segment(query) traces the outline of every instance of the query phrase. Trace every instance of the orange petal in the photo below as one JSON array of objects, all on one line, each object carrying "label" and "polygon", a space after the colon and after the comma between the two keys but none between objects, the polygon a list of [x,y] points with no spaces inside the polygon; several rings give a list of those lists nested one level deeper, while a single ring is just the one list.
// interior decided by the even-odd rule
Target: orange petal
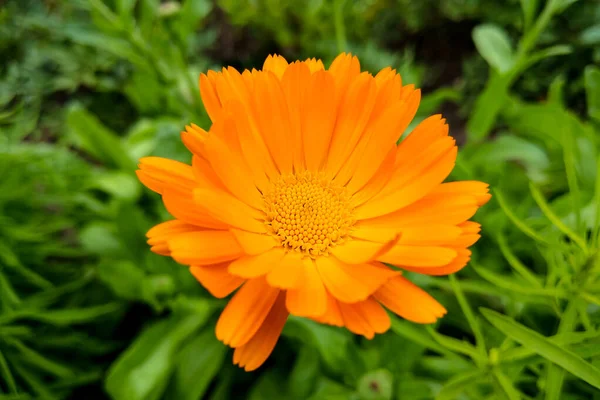
[{"label": "orange petal", "polygon": [[297,64],[305,64],[309,69],[311,73],[318,72],[316,71],[324,70],[325,68],[323,63],[322,60],[314,58],[309,58],[311,59],[307,59],[303,62]]},{"label": "orange petal", "polygon": [[489,185],[485,183],[476,181],[458,181],[456,182],[449,182],[441,184],[432,191],[432,194],[472,194],[476,199],[477,205],[481,206],[488,202],[491,197],[489,193]]},{"label": "orange petal", "polygon": [[223,298],[229,295],[239,287],[245,280],[229,273],[228,268],[229,263],[221,263],[221,264],[202,266],[191,266],[190,269],[191,274],[201,283],[203,287],[209,291],[215,298]]},{"label": "orange petal", "polygon": [[205,108],[208,114],[212,121],[213,121],[219,117],[221,110],[221,104],[219,99],[217,96],[215,88],[213,84],[206,74],[200,74],[199,84],[201,97]]},{"label": "orange petal", "polygon": [[314,172],[319,171],[326,157],[329,147],[336,119],[335,88],[334,80],[330,73],[326,71],[318,71],[312,75],[308,84],[307,94],[305,102],[303,106],[302,127],[303,145],[306,169]]},{"label": "orange petal", "polygon": [[438,139],[447,136],[449,129],[445,119],[442,118],[441,115],[437,114],[429,117],[420,122],[413,130],[398,146],[398,153],[399,163],[406,163],[407,166],[426,149],[432,143]]},{"label": "orange petal", "polygon": [[[261,208],[263,204],[262,197],[254,183],[248,167],[241,155],[232,150],[232,146],[224,141],[216,135],[210,135],[205,144],[208,160],[216,174],[224,184],[238,199],[255,208]],[[234,121],[229,119],[224,122],[227,126],[221,128],[227,130],[235,130]]]},{"label": "orange petal", "polygon": [[458,256],[449,263],[443,266],[437,267],[421,268],[423,267],[414,267],[398,265],[398,268],[427,275],[435,276],[439,276],[448,275],[459,271],[466,266],[469,260],[471,255],[471,251],[466,249],[457,249]]},{"label": "orange petal", "polygon": [[269,55],[265,61],[262,70],[267,71],[273,72],[280,80],[288,67],[288,63],[285,58],[279,55]]},{"label": "orange petal", "polygon": [[287,174],[292,172],[293,166],[293,154],[292,149],[290,120],[287,102],[281,87],[281,83],[272,73],[258,73],[255,79],[255,85],[253,93],[253,99],[254,115],[258,128],[277,167],[282,174]]},{"label": "orange petal", "polygon": [[397,245],[392,247],[389,251],[378,258],[379,261],[396,265],[407,265],[417,267],[436,267],[444,265],[453,260],[457,255],[456,250],[450,248],[431,246],[419,246]]},{"label": "orange petal", "polygon": [[163,195],[162,199],[167,211],[176,218],[190,224],[206,228],[217,229],[226,229],[230,226],[218,220],[208,213],[205,209],[194,202],[191,196],[191,193],[184,195],[177,192],[171,192],[167,191]]},{"label": "orange petal", "polygon": [[392,213],[364,221],[366,224],[390,227],[397,227],[424,226],[431,224],[456,225],[465,221],[473,216],[478,208],[475,197],[469,195],[449,194],[444,195],[429,195],[406,207]]},{"label": "orange petal", "polygon": [[392,146],[385,159],[375,174],[358,192],[354,193],[351,199],[351,206],[355,208],[363,204],[378,194],[388,183],[394,171],[393,166],[395,162],[396,152],[396,147]]},{"label": "orange petal", "polygon": [[235,275],[245,278],[255,278],[267,274],[280,262],[284,255],[284,250],[279,248],[277,249],[273,249],[258,255],[250,255],[239,258],[233,261],[229,266],[229,272]]},{"label": "orange petal", "polygon": [[362,139],[366,141],[364,150],[357,154],[359,158],[359,162],[355,170],[347,187],[350,192],[354,193],[361,188],[371,179],[385,159],[391,145],[393,146],[406,129],[416,114],[420,100],[420,91],[416,90],[411,93],[406,102],[397,102],[384,111],[379,118],[367,127],[368,137],[367,135]]},{"label": "orange petal", "polygon": [[234,117],[237,135],[242,149],[242,155],[248,166],[257,187],[263,188],[268,181],[267,177],[273,178],[279,175],[279,172],[255,121],[251,110],[248,105],[245,105],[238,101],[230,101],[227,105],[228,109]]},{"label": "orange petal", "polygon": [[194,191],[194,201],[199,204],[211,215],[216,219],[228,225],[249,231],[259,233],[265,233],[266,229],[265,224],[256,219],[263,217],[260,212],[234,197],[223,191],[212,190],[199,188]]},{"label": "orange petal", "polygon": [[360,64],[358,58],[350,54],[342,53],[334,59],[328,70],[331,71],[332,75],[334,76],[339,93],[336,97],[342,97],[344,89],[349,86],[350,82],[356,78],[360,73]]},{"label": "orange petal", "polygon": [[223,191],[227,191],[227,189],[216,174],[207,160],[201,157],[197,156],[192,156],[192,168],[194,175],[195,179],[198,183],[198,188],[211,189],[215,189]]},{"label": "orange petal", "polygon": [[266,234],[260,234],[232,228],[231,231],[246,254],[251,255],[255,255],[263,253],[273,248],[277,243],[273,236]]},{"label": "orange petal", "polygon": [[178,192],[187,193],[197,186],[191,166],[177,161],[156,157],[145,157],[139,160],[139,169],[136,173],[141,182],[150,189],[160,194],[164,193],[165,189]]},{"label": "orange petal", "polygon": [[272,352],[277,342],[287,320],[289,314],[285,306],[285,295],[280,293],[266,318],[257,332],[247,343],[235,349],[233,358],[234,363],[244,368],[245,371],[253,371],[262,365]]},{"label": "orange petal", "polygon": [[361,239],[351,240],[346,242],[333,248],[330,253],[343,262],[350,264],[361,264],[369,262],[376,259],[383,254],[390,250],[399,240],[399,235],[395,234],[383,243],[374,242],[367,238],[369,240],[359,240]]},{"label": "orange petal", "polygon": [[346,92],[338,109],[336,122],[327,159],[326,171],[331,178],[336,175],[354,149],[362,136],[369,119],[375,103],[376,93],[376,86],[372,76],[365,73],[357,77],[350,86],[344,89]]},{"label": "orange petal", "polygon": [[280,261],[274,266],[273,270],[268,273],[266,277],[268,283],[272,286],[284,289],[289,289],[298,288],[301,283],[300,279],[303,275],[303,270],[304,266],[301,254],[296,252],[287,252]]},{"label": "orange petal", "polygon": [[389,329],[391,322],[387,313],[373,298],[369,298],[364,301],[353,304],[338,303],[345,326],[353,333],[362,335],[369,339],[373,338],[375,333],[383,333]]},{"label": "orange petal", "polygon": [[238,347],[245,344],[257,333],[273,306],[279,294],[279,289],[272,288],[266,282],[264,278],[257,278],[248,281],[239,289],[224,309],[216,325],[216,335],[219,340],[231,347]]},{"label": "orange petal", "polygon": [[406,319],[418,323],[433,323],[439,318],[446,314],[445,308],[426,292],[415,285],[402,276],[397,276],[381,287],[374,295],[375,299],[393,312]]},{"label": "orange petal", "polygon": [[454,146],[421,175],[408,182],[404,185],[387,195],[383,194],[386,188],[377,196],[358,208],[356,212],[356,219],[365,219],[387,214],[407,206],[422,198],[430,192],[446,178],[453,169],[456,158],[457,148]]},{"label": "orange petal", "polygon": [[179,234],[169,239],[167,243],[171,252],[171,256],[178,262],[182,264],[193,265],[206,265],[215,264],[235,259],[243,255],[242,249],[231,232],[227,231],[207,231],[209,230]]},{"label": "orange petal", "polygon": [[389,279],[397,273],[380,264],[376,265],[370,264],[352,265],[343,263],[334,257],[320,257],[315,260],[319,274],[327,290],[337,299],[346,303],[354,303],[365,300],[369,296]]},{"label": "orange petal", "polygon": [[345,324],[344,323],[338,302],[329,292],[326,292],[327,296],[327,302],[326,309],[325,313],[317,317],[312,317],[310,318],[320,323],[341,327]]},{"label": "orange petal", "polygon": [[205,157],[205,149],[204,144],[208,134],[205,130],[201,128],[194,124],[189,124],[191,125],[184,127],[187,129],[181,132],[181,137],[182,141],[188,150],[197,156]]},{"label": "orange petal", "polygon": [[293,315],[304,317],[312,317],[322,315],[326,310],[327,302],[326,291],[315,265],[314,261],[310,259],[303,259],[304,266],[301,276],[298,281],[299,283],[298,287],[287,291],[286,298],[286,305],[289,312]]},{"label": "orange petal", "polygon": [[290,124],[291,131],[290,139],[292,143],[293,160],[294,170],[297,172],[305,170],[303,143],[302,126],[304,109],[306,101],[308,87],[307,83],[311,82],[309,67],[304,63],[294,63],[287,68],[282,79],[282,88],[285,95],[289,110]]},{"label": "orange petal", "polygon": [[194,225],[188,224],[179,220],[172,220],[170,221],[164,222],[157,225],[150,229],[146,234],[148,238],[147,242],[151,247],[151,251],[152,251],[158,254],[167,256],[171,254],[167,244],[168,239],[178,234],[182,233],[198,231],[201,229]]}]

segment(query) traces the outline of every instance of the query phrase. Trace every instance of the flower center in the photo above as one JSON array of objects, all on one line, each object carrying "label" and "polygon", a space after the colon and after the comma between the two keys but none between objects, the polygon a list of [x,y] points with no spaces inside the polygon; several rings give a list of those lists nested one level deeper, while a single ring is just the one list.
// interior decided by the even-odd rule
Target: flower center
[{"label": "flower center", "polygon": [[265,222],[270,233],[276,237],[282,247],[304,253],[308,256],[314,257],[328,254],[331,247],[341,243],[346,239],[353,224],[352,214],[345,188],[336,186],[321,175],[309,172],[302,172],[295,174],[283,176],[272,182],[270,187],[264,194],[266,218]]}]

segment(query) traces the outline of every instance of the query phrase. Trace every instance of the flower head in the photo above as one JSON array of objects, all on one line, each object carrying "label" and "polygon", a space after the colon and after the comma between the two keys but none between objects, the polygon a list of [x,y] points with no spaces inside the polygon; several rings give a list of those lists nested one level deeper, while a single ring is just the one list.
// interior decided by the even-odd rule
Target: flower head
[{"label": "flower head", "polygon": [[457,150],[444,119],[438,114],[425,119],[397,146],[397,141],[415,116],[421,95],[412,85],[402,85],[399,74],[387,67],[374,76],[361,71],[357,57],[341,53],[327,70],[319,60],[289,63],[281,56],[268,56],[261,71],[237,71],[231,67],[199,77],[202,98],[213,125],[206,131],[192,123],[182,134],[182,140],[193,155],[192,165],[155,157],[142,158],[137,174],[145,186],[162,195],[163,203],[175,219],[155,226],[147,234],[151,250],[189,266],[192,274],[214,297],[223,298],[235,292],[217,323],[216,336],[234,349],[234,362],[250,371],[260,366],[272,352],[289,314],[348,329],[369,339],[391,327],[386,309],[416,323],[433,323],[447,312],[436,300],[402,276],[402,270],[432,275],[446,275],[462,269],[471,257],[467,248],[478,240],[479,224],[467,220],[490,198],[486,184],[473,181],[442,183],[454,167]]}]

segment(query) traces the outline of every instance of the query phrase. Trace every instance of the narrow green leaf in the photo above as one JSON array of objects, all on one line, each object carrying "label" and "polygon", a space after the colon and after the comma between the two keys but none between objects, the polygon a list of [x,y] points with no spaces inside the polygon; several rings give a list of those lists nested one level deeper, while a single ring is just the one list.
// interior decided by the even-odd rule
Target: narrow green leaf
[{"label": "narrow green leaf", "polygon": [[504,397],[508,400],[518,400],[522,399],[522,395],[513,385],[510,379],[505,375],[498,368],[494,368],[493,371],[494,378],[498,385],[502,390]]},{"label": "narrow green leaf", "polygon": [[522,10],[524,19],[524,31],[527,32],[531,26],[534,19],[538,4],[538,0],[520,0]]},{"label": "narrow green leaf", "polygon": [[537,353],[568,371],[596,388],[600,388],[600,369],[587,362],[572,352],[563,348],[536,332],[516,322],[511,318],[491,310],[487,309],[481,309],[482,314],[498,329],[505,334],[523,345],[531,348]]},{"label": "narrow green leaf", "polygon": [[[588,115],[595,120],[600,121],[600,68],[593,65],[588,65],[584,71],[584,78],[586,93]],[[600,30],[600,24],[599,26],[599,32]]]},{"label": "narrow green leaf", "polygon": [[[569,332],[571,333],[559,334],[547,338],[548,340],[557,345],[563,347],[569,347],[574,353],[579,354],[579,352],[574,345],[581,345],[577,348],[588,348],[585,346],[597,346],[600,352],[600,332]],[[505,351],[501,353],[500,362],[511,362],[521,360],[536,354],[534,350],[528,347],[517,347]],[[589,340],[593,343],[588,344],[582,342]]]},{"label": "narrow green leaf", "polygon": [[[560,400],[565,374],[565,370],[550,362],[547,369],[545,392],[546,390],[545,400]],[[577,306],[580,298],[570,300],[564,312],[561,316],[560,322],[557,334],[564,334],[573,331],[577,322]]]},{"label": "narrow green leaf", "polygon": [[458,356],[439,344],[428,335],[424,327],[403,321],[394,316],[390,316],[392,322],[391,326],[391,330],[398,335],[425,347],[449,358],[457,359]]},{"label": "narrow green leaf", "polygon": [[445,383],[435,399],[438,400],[454,400],[470,386],[479,382],[487,378],[485,370],[474,369],[469,371],[456,375]]},{"label": "narrow green leaf", "polygon": [[463,341],[438,333],[435,329],[428,325],[426,329],[433,338],[441,345],[452,351],[466,355],[477,362],[481,361],[482,357],[478,352],[473,345],[465,341]]},{"label": "narrow green leaf", "polygon": [[481,56],[489,63],[491,67],[495,69],[502,74],[510,70],[514,64],[514,56],[510,39],[505,31],[499,26],[491,24],[483,24],[474,28],[472,36],[476,47]]},{"label": "narrow green leaf", "polygon": [[17,393],[18,389],[13,375],[4,354],[0,350],[0,375],[6,383],[10,392],[13,393]]},{"label": "narrow green leaf", "polygon": [[475,105],[467,124],[467,131],[468,139],[473,142],[478,142],[487,138],[493,127],[498,116],[507,103],[509,98],[508,94],[509,88],[512,83],[513,77],[506,75],[493,74],[488,81],[482,93],[480,93],[476,100]]},{"label": "narrow green leaf", "polygon": [[525,279],[534,286],[539,288],[543,287],[541,283],[535,275],[516,257],[510,248],[505,237],[502,233],[498,235],[498,241],[499,247],[501,251],[511,267]]},{"label": "narrow green leaf", "polygon": [[24,345],[21,341],[12,338],[5,341],[17,350],[19,358],[30,366],[42,370],[55,377],[71,377],[75,375],[74,371],[68,367],[51,359],[48,358],[34,350]]},{"label": "narrow green leaf", "polygon": [[84,308],[69,308],[54,310],[41,311],[28,309],[15,311],[10,313],[6,313],[0,316],[0,324],[6,323],[20,319],[32,319],[54,325],[61,326],[88,322],[118,311],[122,309],[123,305],[119,303],[108,303],[103,305]]},{"label": "narrow green leaf", "polygon": [[588,251],[587,244],[583,238],[578,235],[562,222],[562,220],[554,213],[537,187],[530,183],[530,191],[534,199],[544,214],[550,221],[550,222],[567,236],[581,247],[586,253]]},{"label": "narrow green leaf", "polygon": [[67,125],[72,134],[77,146],[89,152],[100,160],[114,166],[126,171],[133,171],[137,168],[135,162],[130,158],[118,136],[113,132],[102,124],[96,117],[80,106],[76,105],[71,107],[67,113]]},{"label": "narrow green leaf", "polygon": [[487,351],[484,338],[478,321],[473,313],[471,308],[461,288],[458,280],[454,275],[450,275],[449,279],[454,291],[462,311],[465,316],[476,339],[476,345],[481,354],[483,359],[487,358]]},{"label": "narrow green leaf", "polygon": [[494,285],[507,291],[529,296],[544,296],[552,298],[567,298],[568,294],[566,291],[560,288],[533,288],[529,286],[523,286],[518,282],[504,275],[498,274],[478,265],[477,263],[471,262],[471,265],[477,274]]},{"label": "narrow green leaf", "polygon": [[494,196],[500,206],[504,212],[517,228],[525,234],[531,238],[541,243],[549,244],[546,238],[542,237],[534,231],[528,226],[518,217],[514,214],[504,198],[503,194],[498,190],[493,190]]}]

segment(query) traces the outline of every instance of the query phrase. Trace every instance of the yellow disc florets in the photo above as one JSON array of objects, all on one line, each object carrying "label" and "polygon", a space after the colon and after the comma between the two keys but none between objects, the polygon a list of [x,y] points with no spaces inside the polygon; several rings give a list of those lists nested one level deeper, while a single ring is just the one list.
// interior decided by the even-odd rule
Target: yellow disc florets
[{"label": "yellow disc florets", "polygon": [[350,229],[354,223],[348,197],[344,188],[336,186],[319,174],[303,172],[291,175],[283,176],[272,182],[271,186],[264,194],[266,218],[265,222],[270,233],[274,235],[284,248],[301,252],[312,257],[328,254],[331,247],[341,243],[347,238]]}]

